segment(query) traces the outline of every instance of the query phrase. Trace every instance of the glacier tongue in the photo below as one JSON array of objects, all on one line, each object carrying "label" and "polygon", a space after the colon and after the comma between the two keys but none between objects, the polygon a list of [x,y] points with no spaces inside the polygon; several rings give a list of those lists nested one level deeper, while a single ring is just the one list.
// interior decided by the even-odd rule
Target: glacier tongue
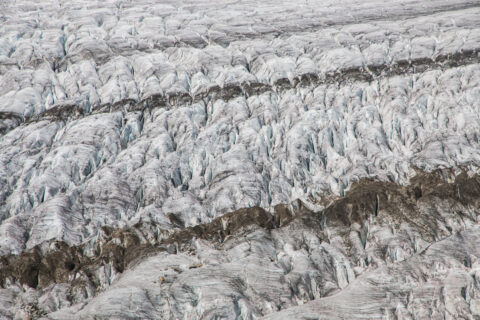
[{"label": "glacier tongue", "polygon": [[[454,318],[480,315],[476,287],[476,199],[465,195],[474,183],[454,189],[466,175],[475,181],[480,163],[480,8],[475,1],[376,1],[309,1],[293,6],[289,1],[103,1],[22,1],[0,3],[0,275],[0,316],[8,318],[41,317],[64,319],[77,312],[77,318],[256,318],[270,314],[272,318],[299,318],[322,314],[319,318],[388,317],[436,317],[444,313]],[[131,265],[124,261],[132,242],[162,247],[163,239],[196,229],[187,242],[177,239],[162,251],[140,251]],[[421,177],[451,191],[441,195],[429,184],[431,197],[424,201],[426,191],[414,184]],[[352,197],[355,188],[365,188],[366,205],[360,197],[339,209],[338,203]],[[55,260],[67,251],[70,260],[54,276]],[[375,184],[394,185],[398,192],[381,199],[382,189]],[[215,226],[221,238],[202,238],[205,226]],[[230,234],[225,233],[233,215],[245,220]],[[97,263],[106,242],[113,248],[111,255],[103,263]],[[393,214],[381,205],[398,206],[399,224]],[[391,203],[396,196],[410,206]],[[455,245],[466,253],[461,257],[454,252]],[[342,226],[324,227],[339,220]],[[177,248],[182,241],[190,251]],[[139,231],[138,226],[147,226],[148,232]],[[373,216],[361,213],[368,207]],[[424,281],[425,289],[416,288]]]}]

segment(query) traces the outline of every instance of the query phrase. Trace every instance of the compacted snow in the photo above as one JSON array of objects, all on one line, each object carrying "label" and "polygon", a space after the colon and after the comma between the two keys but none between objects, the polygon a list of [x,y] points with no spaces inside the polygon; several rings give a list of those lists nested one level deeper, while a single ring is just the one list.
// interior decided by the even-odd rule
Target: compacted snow
[{"label": "compacted snow", "polygon": [[[475,181],[480,163],[480,4],[475,1],[306,1],[296,4],[290,1],[38,1],[0,1],[0,275],[0,318],[42,317],[59,319],[76,318],[253,319],[263,316],[288,319],[313,318],[474,318],[480,316],[477,267],[479,231],[476,196],[463,196],[459,190],[476,190],[477,182],[457,180],[462,173]],[[194,234],[188,237],[188,250],[173,248],[138,256],[134,263],[120,269],[109,261],[97,262],[108,242],[127,249],[129,242],[105,233],[105,227],[120,233],[150,225],[135,242],[161,246],[160,233],[172,234],[223,221],[223,227],[238,210],[265,210],[275,218],[282,204],[292,217],[287,224],[244,226],[219,240]],[[42,257],[61,250],[58,243],[97,263],[86,272],[82,263],[65,264],[68,276],[64,279],[28,264],[13,268],[16,255],[35,253]],[[368,195],[329,216],[329,222],[347,214],[349,222],[326,229],[324,217],[360,181],[396,187],[380,201],[382,188],[364,187]],[[437,194],[436,187],[411,184],[419,176],[436,181],[434,186],[457,187],[457,192]],[[381,219],[381,214],[397,196],[404,202],[413,194],[416,200]],[[44,280],[42,271],[58,280]],[[355,204],[365,200],[367,208]]]}]

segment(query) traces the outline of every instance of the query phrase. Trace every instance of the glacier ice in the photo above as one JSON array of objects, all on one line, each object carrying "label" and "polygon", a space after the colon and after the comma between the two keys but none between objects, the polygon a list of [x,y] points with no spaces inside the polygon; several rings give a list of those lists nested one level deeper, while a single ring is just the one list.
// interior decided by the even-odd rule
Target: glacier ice
[{"label": "glacier ice", "polygon": [[[408,189],[415,177],[453,170],[451,176],[443,174],[440,183],[452,183],[461,173],[476,178],[480,161],[480,18],[480,8],[475,1],[434,0],[420,4],[414,1],[309,1],[293,6],[289,1],[120,1],[22,1],[0,3],[0,259],[31,254],[45,255],[67,248],[84,248],[86,257],[98,255],[95,248],[111,237],[105,230],[132,230],[146,223],[156,227],[144,241],[195,227],[214,225],[233,213],[260,207],[277,217],[279,204],[293,209],[299,202],[311,214],[327,212],[365,181],[397,185],[422,198],[422,191]],[[322,221],[316,230],[298,218],[271,231],[263,225],[246,229],[218,247],[210,239],[191,239],[192,254],[173,248],[141,258],[136,265],[124,270],[109,262],[92,271],[95,286],[80,273],[43,288],[36,268],[27,279],[6,278],[0,291],[0,317],[17,318],[28,316],[64,319],[78,313],[77,318],[112,317],[183,318],[219,317],[252,319],[263,316],[297,318],[323,313],[325,318],[377,315],[403,317],[417,311],[426,318],[424,300],[437,304],[431,318],[445,313],[454,317],[480,315],[480,306],[476,300],[476,223],[474,196],[467,205],[461,195],[450,203],[437,195],[438,207],[428,202],[412,202],[419,217],[389,228],[390,219],[382,220],[377,197],[375,215],[337,229],[323,227],[331,221]],[[452,246],[463,247],[469,262],[461,268]],[[437,228],[445,238],[434,237],[416,229],[419,225]],[[427,288],[415,290],[421,276],[408,279],[410,273],[423,276]],[[359,209],[352,204],[342,209],[354,217]],[[349,313],[358,306],[347,301],[363,301],[366,309]],[[381,255],[367,249],[369,245],[385,251]],[[377,273],[386,283],[375,283]],[[296,247],[301,234],[304,248]],[[429,275],[426,269],[430,264],[435,272]],[[158,271],[167,270],[160,282]],[[71,283],[91,283],[78,287]],[[460,219],[455,212],[468,215]]]}]

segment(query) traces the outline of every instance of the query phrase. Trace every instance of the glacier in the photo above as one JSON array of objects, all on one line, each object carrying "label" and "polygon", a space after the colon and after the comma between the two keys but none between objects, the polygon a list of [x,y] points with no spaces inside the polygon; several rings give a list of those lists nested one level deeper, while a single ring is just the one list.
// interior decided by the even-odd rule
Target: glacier
[{"label": "glacier", "polygon": [[480,148],[480,7],[477,1],[305,1],[294,5],[288,1],[89,1],[32,1],[0,2],[0,317],[7,319],[41,318],[48,319],[158,318],[163,319],[340,319],[344,318],[453,319],[480,317],[477,251]]}]

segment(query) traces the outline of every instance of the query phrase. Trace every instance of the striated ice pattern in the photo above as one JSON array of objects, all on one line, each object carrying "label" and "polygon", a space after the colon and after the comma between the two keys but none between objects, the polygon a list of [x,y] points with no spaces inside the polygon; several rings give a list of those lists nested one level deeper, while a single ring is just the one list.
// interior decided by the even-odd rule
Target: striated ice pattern
[{"label": "striated ice pattern", "polygon": [[[424,201],[426,186],[411,187],[413,178],[441,173],[436,185],[451,184],[462,174],[476,180],[480,163],[480,8],[478,1],[449,0],[419,1],[269,1],[122,1],[0,1],[0,283],[0,317],[22,319],[26,317],[67,318],[255,319],[270,315],[271,319],[398,318],[473,319],[480,316],[478,269],[477,197],[447,192],[440,194],[429,184],[432,197]],[[11,256],[36,252],[41,256],[59,249],[54,243],[62,243],[92,260],[111,236],[104,228],[122,231],[146,223],[156,227],[135,241],[158,246],[161,232],[173,233],[212,225],[240,210],[264,210],[277,218],[279,204],[289,208],[293,221],[270,228],[262,224],[214,239],[196,234],[187,238],[192,252],[177,248],[142,256],[124,270],[106,262],[86,272],[74,262],[68,281],[43,282],[42,269],[9,268]],[[401,188],[378,201],[382,188],[364,189],[377,196],[359,206],[361,197],[328,218],[343,223],[328,230],[323,222],[298,221],[297,213],[323,217],[365,180]],[[391,203],[396,196],[416,199],[381,221],[379,203]],[[366,215],[357,220],[355,210],[375,212],[375,219]],[[477,188],[454,182],[464,190]],[[115,240],[127,249],[130,242]],[[39,275],[18,278],[16,273]],[[466,254],[459,258],[453,247]],[[78,290],[77,281],[88,283]]]}]

